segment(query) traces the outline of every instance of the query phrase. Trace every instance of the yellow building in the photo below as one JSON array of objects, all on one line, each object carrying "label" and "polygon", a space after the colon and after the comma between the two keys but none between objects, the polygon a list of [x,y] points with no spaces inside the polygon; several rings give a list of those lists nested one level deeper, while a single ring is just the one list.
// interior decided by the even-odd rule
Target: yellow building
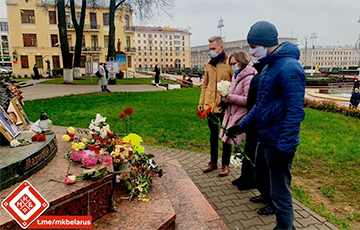
[{"label": "yellow building", "polygon": [[[33,74],[32,68],[36,63],[40,73],[45,77],[48,69],[62,68],[62,60],[61,51],[59,47],[59,36],[57,16],[57,11],[55,5],[45,8],[39,0],[9,0],[6,2],[10,37],[12,46],[13,66],[13,71],[15,75]],[[105,2],[106,5],[96,8],[87,8],[85,17],[85,21],[81,62],[81,73],[85,73],[85,66],[97,66],[93,63],[105,62],[107,53],[109,25],[109,2]],[[127,71],[134,72],[134,66],[133,62],[135,53],[135,49],[132,44],[134,31],[132,24],[132,10],[126,5],[124,5],[115,12],[115,48],[118,48],[117,41],[121,42],[120,50],[124,52],[127,60]],[[75,43],[76,38],[74,26],[72,24],[70,8],[66,7],[66,18],[68,37],[68,43],[70,48],[70,52],[74,53]],[[79,21],[81,8],[76,6],[77,21]]]},{"label": "yellow building", "polygon": [[149,27],[135,26],[134,29],[135,34],[133,42],[135,47],[137,50],[135,62],[136,70],[142,70],[153,69],[156,65],[164,70],[169,69],[181,69],[190,67],[190,37],[191,33],[187,30],[183,30],[169,27],[168,26],[162,27]]}]

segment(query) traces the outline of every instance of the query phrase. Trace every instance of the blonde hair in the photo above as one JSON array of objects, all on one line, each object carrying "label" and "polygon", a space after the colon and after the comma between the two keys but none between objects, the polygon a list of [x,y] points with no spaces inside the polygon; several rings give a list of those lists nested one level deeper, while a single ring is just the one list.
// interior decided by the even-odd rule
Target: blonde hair
[{"label": "blonde hair", "polygon": [[229,58],[229,62],[230,64],[230,60],[233,56],[234,57],[236,61],[240,63],[240,69],[242,69],[246,67],[250,61],[251,59],[249,53],[245,51],[241,50],[242,51],[238,51],[231,54]]},{"label": "blonde hair", "polygon": [[213,36],[208,39],[209,43],[216,42],[218,43],[216,44],[223,45],[223,41],[221,37],[219,36]]}]

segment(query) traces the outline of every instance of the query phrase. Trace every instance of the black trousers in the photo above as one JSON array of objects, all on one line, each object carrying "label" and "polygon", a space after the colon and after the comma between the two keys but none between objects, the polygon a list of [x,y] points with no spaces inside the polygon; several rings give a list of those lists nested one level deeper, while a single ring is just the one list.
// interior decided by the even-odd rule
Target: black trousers
[{"label": "black trousers", "polygon": [[[207,119],[210,132],[210,144],[211,162],[216,163],[217,163],[218,159],[218,155],[219,131],[224,117],[224,113],[209,113]],[[225,165],[229,165],[231,149],[231,145],[227,144],[228,143],[223,143],[223,149],[222,164]],[[224,151],[225,149],[225,153],[224,155]]]},{"label": "black trousers", "polygon": [[[253,164],[255,164],[255,157],[258,140],[257,139],[257,135],[255,131],[249,131],[251,132],[246,132],[246,139],[245,150],[244,148],[245,153],[250,159]],[[245,183],[254,184],[254,175],[255,167],[245,158],[244,158],[242,163],[241,174],[240,179]]]}]

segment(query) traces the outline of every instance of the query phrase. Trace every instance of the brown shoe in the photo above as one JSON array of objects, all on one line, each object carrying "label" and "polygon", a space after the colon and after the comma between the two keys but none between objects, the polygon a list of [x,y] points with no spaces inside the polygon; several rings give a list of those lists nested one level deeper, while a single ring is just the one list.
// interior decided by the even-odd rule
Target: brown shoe
[{"label": "brown shoe", "polygon": [[208,166],[202,170],[204,171],[202,172],[206,173],[210,172],[218,168],[217,164],[213,162],[210,162]]},{"label": "brown shoe", "polygon": [[219,177],[224,177],[228,175],[229,171],[229,166],[225,165],[223,165],[221,170],[219,174]]}]

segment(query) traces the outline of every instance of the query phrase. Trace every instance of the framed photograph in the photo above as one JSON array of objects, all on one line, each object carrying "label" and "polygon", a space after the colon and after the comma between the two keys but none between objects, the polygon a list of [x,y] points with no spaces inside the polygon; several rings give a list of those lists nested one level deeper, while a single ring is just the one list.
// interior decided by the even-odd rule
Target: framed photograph
[{"label": "framed photograph", "polygon": [[0,132],[10,141],[14,139],[20,132],[18,128],[9,116],[1,106],[0,108]]},{"label": "framed photograph", "polygon": [[26,115],[26,114],[21,105],[18,99],[17,98],[13,98],[11,101],[12,104],[20,118],[24,126],[27,130],[29,130],[31,126],[30,122]]}]

